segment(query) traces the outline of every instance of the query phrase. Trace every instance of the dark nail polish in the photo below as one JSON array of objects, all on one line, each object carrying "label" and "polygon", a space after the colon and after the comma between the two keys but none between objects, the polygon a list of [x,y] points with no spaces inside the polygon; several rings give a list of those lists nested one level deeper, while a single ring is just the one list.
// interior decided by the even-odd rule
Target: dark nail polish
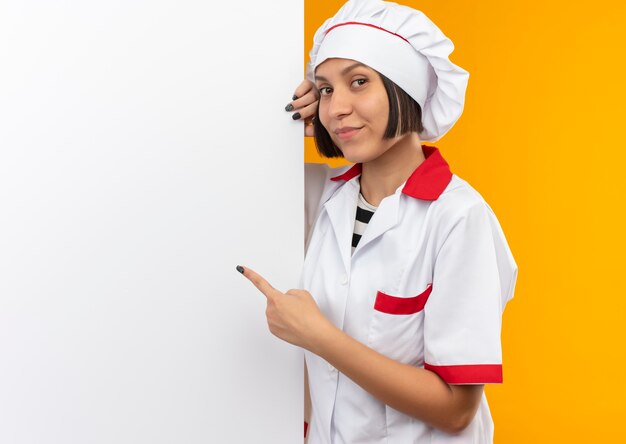
[{"label": "dark nail polish", "polygon": [[298,98],[295,94],[292,98],[292,100],[294,100],[298,99]]},{"label": "dark nail polish", "polygon": [[286,111],[292,111],[294,108],[292,104],[288,104],[285,108]]},{"label": "dark nail polish", "polygon": [[301,116],[299,112],[296,112],[296,113],[292,115],[292,119],[295,120],[301,119],[300,118]]},{"label": "dark nail polish", "polygon": [[244,272],[244,268],[242,266],[238,265],[236,267],[237,271],[238,271],[243,274]]}]

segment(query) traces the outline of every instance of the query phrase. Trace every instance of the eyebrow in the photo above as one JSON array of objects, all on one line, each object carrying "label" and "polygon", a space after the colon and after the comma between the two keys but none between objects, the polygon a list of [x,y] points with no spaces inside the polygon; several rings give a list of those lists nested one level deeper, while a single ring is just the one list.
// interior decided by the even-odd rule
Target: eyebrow
[{"label": "eyebrow", "polygon": [[[359,62],[356,63],[351,65],[343,69],[340,73],[343,76],[349,72],[350,71],[358,67],[367,67],[367,66]],[[328,81],[325,77],[316,75],[314,80],[318,81],[316,80]]]}]

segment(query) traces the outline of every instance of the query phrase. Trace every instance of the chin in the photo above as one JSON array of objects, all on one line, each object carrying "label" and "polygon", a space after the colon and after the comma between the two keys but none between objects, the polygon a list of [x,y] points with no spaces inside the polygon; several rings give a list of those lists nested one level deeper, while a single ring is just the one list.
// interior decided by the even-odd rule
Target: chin
[{"label": "chin", "polygon": [[339,147],[339,149],[341,152],[345,160],[352,163],[357,163],[360,161],[356,158],[360,157],[355,155],[351,150],[346,150]]},{"label": "chin", "polygon": [[342,148],[340,147],[341,152],[346,160],[352,163],[365,163],[373,160],[371,155],[369,155],[364,149],[357,146],[353,146],[348,149]]},{"label": "chin", "polygon": [[354,160],[353,159],[358,151],[358,148],[356,147],[345,146],[342,141],[333,140],[333,142],[342,154],[344,158],[345,159],[350,162],[354,163],[359,162]]}]

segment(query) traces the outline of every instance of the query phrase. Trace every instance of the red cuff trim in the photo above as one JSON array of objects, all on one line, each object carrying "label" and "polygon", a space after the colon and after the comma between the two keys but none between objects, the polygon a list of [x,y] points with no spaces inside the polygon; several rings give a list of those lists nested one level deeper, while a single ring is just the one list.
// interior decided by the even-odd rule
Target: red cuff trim
[{"label": "red cuff trim", "polygon": [[306,439],[308,427],[308,424],[305,420],[304,423],[304,436]]},{"label": "red cuff trim", "polygon": [[436,366],[425,363],[424,368],[435,373],[443,379],[447,384],[474,384],[499,383],[503,383],[502,368],[502,364],[485,364],[463,365]]}]

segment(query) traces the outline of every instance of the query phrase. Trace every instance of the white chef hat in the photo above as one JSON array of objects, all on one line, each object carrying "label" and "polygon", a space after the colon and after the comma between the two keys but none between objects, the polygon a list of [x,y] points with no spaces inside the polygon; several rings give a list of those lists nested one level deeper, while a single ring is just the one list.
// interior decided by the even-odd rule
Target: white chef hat
[{"label": "white chef hat", "polygon": [[377,0],[349,0],[316,31],[306,71],[306,78],[313,82],[315,69],[328,58],[343,58],[356,60],[383,74],[410,95],[422,107],[422,121],[424,129],[419,135],[421,140],[431,142],[439,140],[454,124],[462,114],[469,73],[451,62],[448,58],[455,46],[423,12],[396,3]]}]

